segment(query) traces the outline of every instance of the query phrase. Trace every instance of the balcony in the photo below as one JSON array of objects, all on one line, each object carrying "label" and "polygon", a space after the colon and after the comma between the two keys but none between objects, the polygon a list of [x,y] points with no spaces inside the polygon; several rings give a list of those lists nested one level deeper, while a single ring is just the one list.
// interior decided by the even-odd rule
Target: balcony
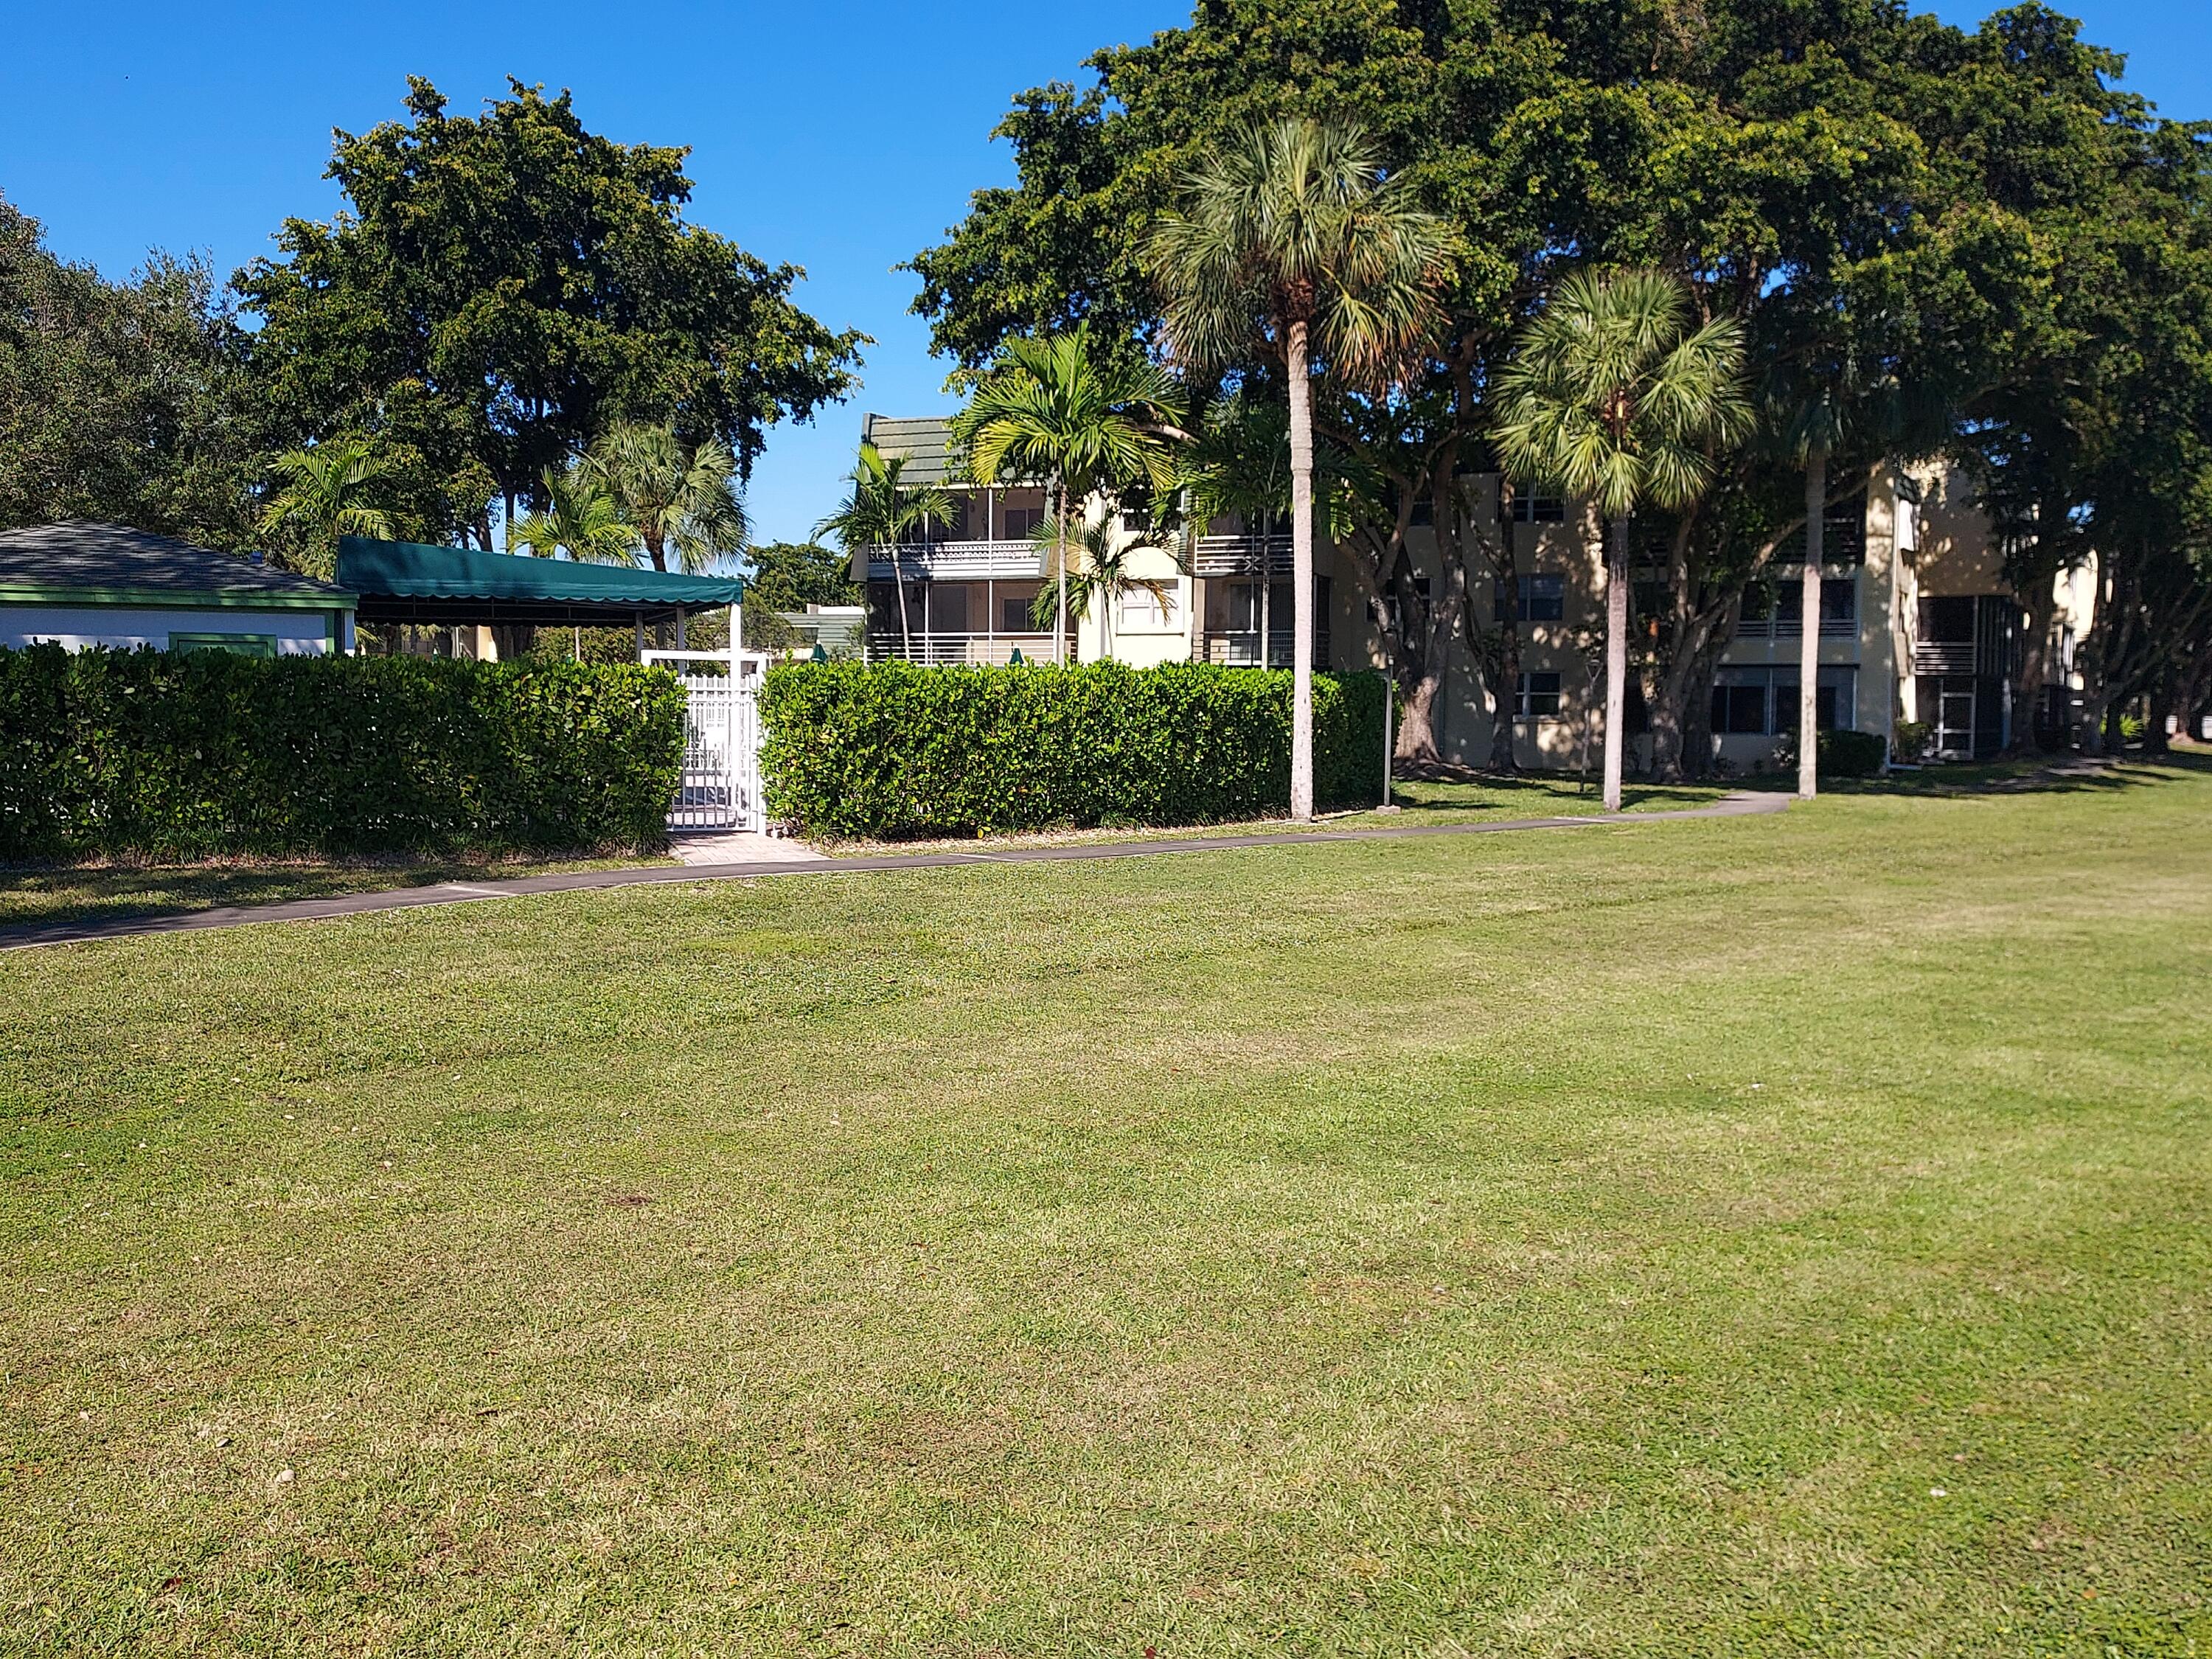
[{"label": "balcony", "polygon": [[1285,536],[1236,535],[1200,537],[1194,550],[1191,574],[1201,578],[1249,577],[1261,574],[1289,574],[1292,567],[1291,538]]},{"label": "balcony", "polygon": [[868,576],[871,580],[894,580],[893,556],[896,560],[896,577],[907,580],[1036,580],[1046,574],[1047,556],[1034,543],[1025,538],[1010,540],[951,541],[872,547],[868,550]]},{"label": "balcony", "polygon": [[871,663],[902,660],[922,665],[1008,665],[1018,649],[1025,663],[1051,662],[1054,655],[1053,637],[1049,633],[1019,633],[916,632],[903,640],[895,630],[886,635],[871,635],[866,644],[866,659]]},{"label": "balcony", "polygon": [[[1220,665],[1252,666],[1287,669],[1292,666],[1294,629],[1287,627],[1269,629],[1264,665],[1261,655],[1261,636],[1257,629],[1210,630],[1200,635],[1194,642],[1193,660]],[[1316,630],[1313,663],[1317,671],[1326,671],[1329,664],[1329,638],[1326,629]]]},{"label": "balcony", "polygon": [[1978,672],[1978,653],[1974,641],[1921,641],[1914,646],[1911,658],[1914,674],[1937,676],[1972,676]]},{"label": "balcony", "polygon": [[[1802,637],[1801,621],[1798,616],[1740,618],[1736,632],[1737,639],[1794,641]],[[1859,628],[1856,617],[1822,616],[1818,630],[1821,638],[1856,638]]]}]

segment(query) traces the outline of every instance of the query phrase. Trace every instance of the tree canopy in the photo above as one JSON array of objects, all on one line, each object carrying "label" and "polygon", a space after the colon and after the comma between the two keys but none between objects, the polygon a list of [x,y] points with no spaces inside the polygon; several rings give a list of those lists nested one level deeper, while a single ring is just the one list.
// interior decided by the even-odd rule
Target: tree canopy
[{"label": "tree canopy", "polygon": [[153,253],[131,280],[112,284],[88,266],[63,262],[46,246],[40,225],[0,198],[0,528],[75,518],[123,523],[228,550],[250,545],[255,532],[252,488],[272,439],[269,423],[239,374],[245,339],[205,259]]},{"label": "tree canopy", "polygon": [[279,233],[280,256],[257,261],[235,280],[246,307],[260,319],[250,356],[268,399],[296,413],[311,436],[349,430],[380,434],[419,456],[448,530],[474,529],[489,545],[488,495],[537,504],[548,470],[558,471],[618,421],[672,427],[689,447],[718,441],[746,477],[774,422],[804,418],[848,392],[863,335],[830,331],[791,301],[797,267],[769,264],[683,216],[691,190],[682,148],[617,143],[585,129],[566,93],[552,97],[516,81],[478,116],[456,116],[428,81],[410,79],[404,119],[337,137],[328,174],[344,191],[347,210],[328,222],[291,218]]},{"label": "tree canopy", "polygon": [[[967,374],[989,361],[1010,335],[1088,324],[1133,356],[1161,349],[1166,310],[1145,282],[1145,244],[1195,157],[1257,121],[1298,112],[1362,124],[1389,167],[1453,228],[1462,249],[1423,367],[1389,410],[1349,397],[1318,411],[1323,433],[1390,484],[1339,505],[1386,524],[1410,496],[1441,502],[1435,531],[1446,567],[1463,567],[1496,532],[1449,504],[1437,483],[1495,465],[1493,393],[1518,328],[1565,272],[1583,265],[1650,265],[1685,280],[1700,317],[1734,316],[1745,329],[1760,404],[1785,428],[1816,398],[1838,416],[1829,476],[1835,499],[1858,490],[1886,458],[1990,453],[1988,434],[2024,419],[2032,382],[2066,382],[2097,351],[2186,358],[2186,327],[2166,353],[2124,344],[2128,330],[2073,314],[2106,308],[2144,315],[2133,296],[2156,287],[2169,302],[2202,279],[2142,256],[2191,245],[2175,216],[2202,229],[2205,131],[2167,123],[2115,83],[2121,65],[2043,4],[2012,5],[1968,32],[1887,0],[1705,0],[1698,5],[1589,6],[1573,0],[1200,0],[1188,26],[1091,57],[1091,87],[1057,82],[1019,94],[996,132],[1014,148],[1015,184],[979,192],[945,240],[913,260],[934,344]],[[1747,586],[1782,556],[1805,513],[1780,431],[1725,455],[1697,501],[1650,528],[1667,545],[1642,668],[1647,700],[1689,718]],[[1386,650],[1413,653],[1412,623],[1386,627]],[[2160,499],[2186,499],[2194,487],[2172,477]]]}]

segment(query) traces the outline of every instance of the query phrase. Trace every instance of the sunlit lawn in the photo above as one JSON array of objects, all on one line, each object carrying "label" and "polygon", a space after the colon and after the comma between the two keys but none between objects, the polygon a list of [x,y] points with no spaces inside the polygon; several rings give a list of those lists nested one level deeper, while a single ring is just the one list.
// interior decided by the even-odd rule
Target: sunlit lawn
[{"label": "sunlit lawn", "polygon": [[2185,763],[2059,789],[1981,795],[1840,794],[1781,816],[1118,860],[663,886],[1,955],[0,1652],[537,1654],[2193,1655],[2212,1650],[2212,773]]}]

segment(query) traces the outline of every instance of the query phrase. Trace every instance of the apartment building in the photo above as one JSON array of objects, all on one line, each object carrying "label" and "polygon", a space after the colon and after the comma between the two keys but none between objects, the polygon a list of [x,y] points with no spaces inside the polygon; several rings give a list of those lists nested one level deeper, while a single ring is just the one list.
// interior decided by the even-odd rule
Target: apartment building
[{"label": "apartment building", "polygon": [[[2094,598],[2094,569],[2061,580],[2049,653],[2055,678],[2033,710],[2011,706],[2025,613],[2002,581],[1997,542],[1964,476],[1940,466],[1885,467],[1863,493],[1832,507],[1825,525],[1817,705],[1820,724],[1891,735],[1900,720],[1927,723],[1936,755],[1956,759],[1996,752],[2026,720],[2053,733],[2064,724],[2076,683],[2071,655]],[[885,454],[906,457],[908,479],[945,485],[958,506],[952,520],[899,547],[855,550],[855,576],[866,583],[867,654],[941,665],[1053,660],[1056,645],[1033,611],[1053,564],[1031,536],[1048,512],[1042,489],[969,486],[949,471],[945,422],[866,416],[863,434]],[[1138,519],[1115,526],[1140,585],[1070,621],[1064,659],[1290,665],[1293,615],[1288,526],[1224,520],[1207,526],[1187,556],[1141,544]],[[1499,716],[1512,720],[1516,755],[1526,766],[1572,767],[1602,742],[1604,580],[1601,529],[1586,504],[1517,492],[1514,507],[1516,580],[1510,592],[1476,584],[1477,623],[1487,628],[1511,605],[1521,634],[1521,674]],[[1714,755],[1746,773],[1770,764],[1799,711],[1802,567],[1784,551],[1768,586],[1753,589],[1719,660],[1709,714]],[[1381,663],[1376,597],[1326,542],[1316,547],[1316,663],[1343,672]],[[1449,654],[1437,716],[1437,742],[1449,759],[1479,765],[1489,757],[1493,713],[1472,655],[1463,643]],[[1417,524],[1410,546],[1417,582],[1433,579],[1434,538]],[[1632,758],[1648,757],[1639,702],[1630,710]],[[1495,503],[1495,479],[1469,478],[1479,511]]]}]

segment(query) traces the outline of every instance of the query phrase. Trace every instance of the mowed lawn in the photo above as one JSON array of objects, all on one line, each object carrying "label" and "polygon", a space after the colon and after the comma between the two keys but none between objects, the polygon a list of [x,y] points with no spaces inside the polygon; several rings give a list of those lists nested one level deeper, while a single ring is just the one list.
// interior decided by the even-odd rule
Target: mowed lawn
[{"label": "mowed lawn", "polygon": [[1,956],[0,1650],[43,1653],[1247,1655],[2204,1655],[2212,1632],[2212,771],[2180,763],[2092,784],[1948,797],[1853,793],[1771,817],[638,889]]}]

